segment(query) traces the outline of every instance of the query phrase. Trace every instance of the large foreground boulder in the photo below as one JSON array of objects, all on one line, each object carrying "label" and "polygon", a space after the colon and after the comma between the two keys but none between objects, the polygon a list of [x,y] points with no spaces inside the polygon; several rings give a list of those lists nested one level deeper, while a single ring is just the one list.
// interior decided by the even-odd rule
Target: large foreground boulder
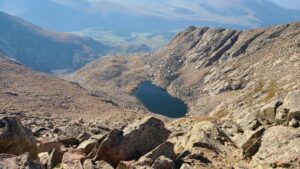
[{"label": "large foreground boulder", "polygon": [[160,120],[156,118],[152,117],[148,117],[144,119],[127,127],[123,131],[116,129],[111,131],[105,139],[100,143],[99,140],[92,153],[96,152],[94,159],[95,161],[99,160],[103,160],[109,163],[116,168],[120,161],[124,161],[135,160],[147,153],[161,144],[167,140],[171,132],[165,128],[164,123]]},{"label": "large foreground boulder", "polygon": [[[201,166],[205,166],[208,168],[230,168],[231,163],[234,163],[233,159],[236,159],[237,153],[237,148],[231,140],[215,122],[207,121],[201,121],[203,122],[198,122],[184,135],[172,138],[171,141],[175,143],[175,153],[180,154],[180,155],[176,157],[176,164],[180,166],[187,164],[191,166],[191,168],[206,168]],[[226,156],[230,153],[230,157]]]},{"label": "large foreground boulder", "polygon": [[284,110],[288,115],[288,117],[287,115],[289,121],[293,119],[300,120],[300,90],[295,90],[297,91],[293,91],[289,92],[285,98],[282,106]]},{"label": "large foreground boulder", "polygon": [[300,168],[300,129],[295,129],[291,127],[281,126],[273,126],[265,131],[261,141],[261,145],[258,151],[252,159],[252,163],[255,165],[260,165],[263,167],[270,167],[275,168],[279,167],[286,168]]},{"label": "large foreground boulder", "polygon": [[25,128],[23,126],[21,123],[20,119],[19,119],[15,117],[4,117],[0,119],[0,153],[4,153],[8,154],[19,155],[29,152],[30,159],[31,158],[37,158],[37,149],[35,140],[29,131]]},{"label": "large foreground boulder", "polygon": [[44,169],[38,160],[32,160],[29,155],[30,154],[26,153],[25,154],[18,156],[7,154],[0,154],[0,168],[3,169]]}]

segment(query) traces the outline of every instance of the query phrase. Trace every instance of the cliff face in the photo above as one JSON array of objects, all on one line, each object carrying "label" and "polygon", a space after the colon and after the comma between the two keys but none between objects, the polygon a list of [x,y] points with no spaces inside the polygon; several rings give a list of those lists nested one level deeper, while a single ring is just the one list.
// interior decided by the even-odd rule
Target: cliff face
[{"label": "cliff face", "polygon": [[[201,28],[191,27],[180,33],[163,49],[152,54],[140,56],[133,56],[128,58],[116,57],[110,57],[98,60],[86,66],[72,75],[73,80],[78,80],[82,85],[105,93],[109,93],[111,89],[115,89],[113,94],[108,94],[108,97],[115,98],[119,100],[120,96],[125,97],[124,102],[129,99],[134,100],[129,94],[136,86],[140,82],[144,80],[152,80],[157,84],[165,88],[172,94],[184,100],[189,106],[190,110],[190,114],[209,114],[218,104],[234,106],[238,103],[246,107],[254,104],[259,105],[259,102],[268,102],[276,97],[283,96],[290,90],[299,88],[299,31],[300,23],[293,23],[291,24],[261,29],[242,31],[223,29]],[[256,98],[257,94],[261,97]]]},{"label": "cliff face", "polygon": [[242,31],[223,29],[201,28],[191,27],[180,33],[164,48],[154,53],[142,56],[122,57],[109,57],[95,61],[87,65],[67,78],[80,83],[83,86],[105,98],[109,98],[124,107],[138,107],[142,110],[141,104],[130,94],[141,81],[150,80],[156,84],[167,89],[171,94],[180,98],[188,104],[189,110],[188,117],[172,121],[167,124],[172,133],[168,139],[174,144],[174,149],[178,154],[187,152],[192,153],[184,157],[182,167],[190,168],[194,167],[215,168],[220,166],[249,168],[295,168],[299,167],[299,119],[300,77],[300,22],[254,30]]},{"label": "cliff face", "polygon": [[[300,71],[300,22],[286,25],[247,31],[190,27],[178,35],[163,49],[151,54],[122,57],[112,56],[97,60],[65,78],[79,83],[82,87],[58,78],[37,73],[15,62],[0,57],[0,113],[4,115],[13,114],[22,118],[25,126],[32,127],[36,138],[40,141],[37,148],[40,153],[42,165],[52,167],[57,165],[69,168],[101,168],[102,166],[124,168],[179,168],[183,169],[200,168],[299,168],[300,145]],[[187,103],[189,108],[189,116],[179,119],[168,119],[160,120],[154,117],[141,118],[147,111],[131,94],[140,82],[148,79],[166,89],[173,95],[179,97]],[[32,152],[36,155],[35,143],[22,144],[13,140],[8,133],[12,130],[3,130],[4,126],[24,131],[18,133],[17,137],[30,139],[17,118],[0,118],[0,138],[5,138],[1,153],[19,155],[25,151],[22,147],[33,147]],[[13,163],[18,157],[10,155],[0,157],[0,165],[23,165],[19,163]],[[5,145],[14,145],[18,151],[12,151]],[[74,120],[77,116],[85,119]],[[131,122],[138,119],[136,123]]]},{"label": "cliff face", "polygon": [[60,33],[47,30],[32,24],[20,18],[0,12],[0,18],[1,22],[0,29],[0,52],[19,61],[24,64],[36,70],[49,73],[54,70],[59,70],[63,69],[72,70],[80,68],[85,64],[93,60],[102,56],[110,50],[110,47],[102,44],[101,43],[90,38],[82,38],[69,33]]},{"label": "cliff face", "polygon": [[[220,103],[221,99],[227,101],[236,99],[246,104],[253,101],[251,98],[259,92],[265,92],[264,94],[269,96],[264,100],[269,101],[274,97],[282,94],[293,88],[299,88],[299,75],[298,71],[299,67],[299,23],[288,24],[269,28],[246,31],[238,31],[223,29],[219,29],[197,28],[191,27],[173,39],[167,47],[152,56],[153,67],[152,71],[156,74],[154,80],[159,84],[166,87],[172,93],[186,100],[192,106],[191,113],[208,113],[210,108],[205,105]],[[290,85],[290,88],[284,88],[285,85]],[[266,88],[273,91],[264,91]],[[261,91],[253,91],[258,88]]]}]

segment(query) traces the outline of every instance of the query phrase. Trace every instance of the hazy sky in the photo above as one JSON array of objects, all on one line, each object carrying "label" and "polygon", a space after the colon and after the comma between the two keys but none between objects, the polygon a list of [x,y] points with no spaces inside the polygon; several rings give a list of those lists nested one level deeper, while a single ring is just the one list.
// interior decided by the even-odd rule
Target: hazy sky
[{"label": "hazy sky", "polygon": [[[85,25],[99,26],[91,23],[100,19],[106,17],[106,21],[112,20],[118,22],[131,17],[148,17],[163,19],[170,21],[181,22],[190,22],[185,25],[191,24],[213,26],[236,25],[243,28],[252,28],[290,22],[299,21],[300,17],[300,0],[0,0],[0,10],[15,15],[22,17],[34,23],[48,28],[57,30],[70,31],[71,29],[66,26],[60,29],[59,25],[67,24],[66,22],[76,30],[80,28],[74,24],[83,24],[87,19],[91,21]],[[124,18],[113,18],[116,14]],[[81,19],[80,22],[75,20]]]},{"label": "hazy sky", "polygon": [[277,3],[276,4],[286,8],[295,9],[300,9],[300,0],[268,0],[271,2]]}]

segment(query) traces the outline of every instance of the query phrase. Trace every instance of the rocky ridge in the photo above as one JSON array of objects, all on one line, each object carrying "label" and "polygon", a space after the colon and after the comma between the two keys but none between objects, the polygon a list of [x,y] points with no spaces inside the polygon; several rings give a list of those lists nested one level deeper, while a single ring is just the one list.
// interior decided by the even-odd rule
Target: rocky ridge
[{"label": "rocky ridge", "polygon": [[[0,167],[5,168],[81,168],[85,169],[110,168],[188,169],[199,168],[299,168],[300,119],[299,52],[300,47],[299,22],[275,27],[245,31],[191,27],[179,34],[164,49],[148,55],[126,57],[109,57],[95,61],[66,78],[79,83],[83,88],[75,84],[56,78],[34,72],[12,61],[1,58],[1,90],[2,116],[0,120],[0,142],[6,145],[15,147],[16,152],[4,146],[0,150]],[[151,80],[156,84],[165,88],[173,95],[179,97],[189,105],[189,113],[187,117],[176,119],[148,116],[147,111],[131,94],[137,84],[144,80]],[[68,103],[68,109],[61,110],[54,100],[65,101],[65,93],[75,98]],[[49,99],[52,106],[45,108],[47,104],[32,108],[39,102],[32,95],[36,91],[40,93],[35,95],[41,100],[41,95]],[[43,116],[48,113],[58,112],[67,116]],[[80,118],[74,119],[74,110],[80,111]],[[19,143],[14,138],[21,138],[27,141]],[[53,93],[46,95],[48,86]],[[24,108],[28,113],[19,113]],[[85,104],[78,104],[79,99]],[[80,105],[75,109],[71,107],[76,105]],[[19,104],[22,100],[27,104]],[[94,111],[90,109],[97,105]]]},{"label": "rocky ridge", "polygon": [[[299,132],[299,118],[295,114],[294,107],[299,104],[299,91],[300,41],[299,22],[266,28],[244,31],[225,29],[199,28],[191,27],[180,33],[164,48],[151,54],[141,56],[123,57],[110,57],[98,60],[93,62],[66,78],[77,82],[87,89],[116,101],[122,106],[141,107],[140,103],[131,95],[137,85],[144,80],[151,80],[157,85],[165,88],[171,94],[182,99],[188,104],[189,110],[188,117],[168,123],[171,127],[175,135],[184,136],[191,130],[193,125],[200,121],[216,122],[217,126],[229,137],[233,144],[237,152],[241,151],[243,155],[236,155],[247,160],[244,162],[252,168],[259,167],[282,168],[297,168],[299,164],[299,151],[295,145]],[[286,138],[277,139],[277,134]],[[292,137],[286,137],[285,133],[290,133]],[[288,152],[281,156],[279,152]],[[288,104],[291,108],[285,108]],[[234,161],[232,158],[227,161]],[[223,155],[228,158],[228,154]]]}]

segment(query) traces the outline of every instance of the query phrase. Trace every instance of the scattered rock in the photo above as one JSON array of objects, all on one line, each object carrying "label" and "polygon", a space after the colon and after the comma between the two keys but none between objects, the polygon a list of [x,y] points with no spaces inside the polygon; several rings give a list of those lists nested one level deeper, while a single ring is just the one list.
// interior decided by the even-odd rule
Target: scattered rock
[{"label": "scattered rock", "polygon": [[38,154],[39,160],[42,166],[46,169],[47,167],[49,156],[48,152],[42,152],[44,153],[40,153]]},{"label": "scattered rock", "polygon": [[191,130],[184,136],[180,139],[181,140],[176,141],[175,148],[175,152],[177,153],[185,151],[183,150],[188,150],[193,151],[194,148],[199,148],[208,149],[218,153],[223,150],[223,146],[226,142],[230,144],[232,143],[232,142],[229,137],[214,124],[213,123],[208,121],[203,121],[205,122],[200,122],[193,126],[192,130]]},{"label": "scattered rock", "polygon": [[81,143],[77,148],[78,149],[80,149],[84,152],[82,153],[88,154],[90,153],[96,144],[97,142],[97,140],[93,139],[88,139],[90,140],[86,140]]},{"label": "scattered rock", "polygon": [[300,90],[296,90],[288,93],[285,98],[282,106],[285,111],[288,112],[288,119],[289,121],[293,119],[300,120]]},{"label": "scattered rock", "polygon": [[278,167],[287,168],[300,168],[300,131],[296,129],[290,127],[282,126],[274,126],[266,130],[261,140],[261,145],[257,153],[253,157],[251,162],[255,165],[261,165],[266,167],[270,167],[274,168]]},{"label": "scattered rock", "polygon": [[289,126],[292,127],[296,128],[299,127],[299,121],[293,118],[289,123]]},{"label": "scattered rock", "polygon": [[26,153],[19,156],[4,154],[0,154],[0,168],[7,169],[21,169],[25,168],[32,169],[43,169],[42,166],[38,160],[32,160],[29,154],[30,153]]},{"label": "scattered rock", "polygon": [[181,165],[180,169],[193,169],[195,168],[190,165],[186,163],[185,163]]},{"label": "scattered rock", "polygon": [[50,154],[52,150],[55,149],[60,149],[61,145],[61,143],[56,140],[50,139],[44,139],[38,142],[40,143],[37,143],[37,149],[38,153],[45,152],[49,152]]},{"label": "scattered rock", "polygon": [[154,162],[152,166],[155,169],[173,169],[175,168],[175,164],[174,161],[164,156],[161,156],[157,158]]},{"label": "scattered rock", "polygon": [[51,169],[56,166],[62,162],[62,160],[64,153],[59,149],[52,149],[54,150],[50,153],[48,161],[47,166],[48,169]]},{"label": "scattered rock", "polygon": [[111,165],[106,162],[102,160],[98,161],[96,161],[96,166],[100,168],[98,169],[114,169]]},{"label": "scattered rock", "polygon": [[288,120],[287,118],[287,114],[288,112],[282,108],[284,107],[282,106],[280,107],[279,107],[275,117],[275,124],[278,125],[286,125]]},{"label": "scattered rock", "polygon": [[137,161],[137,164],[143,166],[143,165],[147,165],[151,166],[155,160],[156,159],[161,156],[163,156],[173,160],[176,158],[176,155],[174,151],[174,144],[175,143],[167,142],[160,145],[156,148],[143,156]]},{"label": "scattered rock", "polygon": [[3,169],[19,169],[19,165],[17,161],[17,157],[15,155],[7,154],[0,154],[0,168]]},{"label": "scattered rock", "polygon": [[63,156],[62,163],[63,168],[78,169],[83,169],[83,167],[81,163],[81,162],[84,158],[84,156],[80,154],[78,154],[66,152]]},{"label": "scattered rock", "polygon": [[58,141],[62,144],[66,146],[78,146],[80,144],[79,140],[75,137],[62,135],[58,137]]},{"label": "scattered rock", "polygon": [[245,158],[251,158],[259,149],[261,145],[261,139],[265,131],[265,129],[263,128],[259,128],[261,129],[258,129],[249,136],[246,142],[242,145],[243,153]]},{"label": "scattered rock", "polygon": [[283,103],[279,100],[276,100],[264,106],[258,114],[258,118],[263,122],[268,124],[272,124],[275,123],[276,109]]},{"label": "scattered rock", "polygon": [[160,120],[156,118],[152,117],[147,117],[142,120],[135,123],[127,127],[123,131],[116,129],[111,131],[105,139],[100,144],[100,146],[95,146],[97,150],[96,157],[95,155],[94,160],[103,160],[109,162],[112,166],[116,167],[120,161],[127,161],[137,159],[148,152],[153,149],[167,140],[171,132],[165,128],[164,123]]},{"label": "scattered rock", "polygon": [[88,159],[84,161],[83,164],[83,169],[99,169],[99,166],[98,168],[95,164],[94,166],[91,159]]},{"label": "scattered rock", "polygon": [[25,128],[23,126],[21,123],[20,119],[19,119],[15,117],[4,117],[0,119],[0,153],[12,154],[16,155],[20,155],[24,153],[29,152],[30,158],[36,159],[38,154],[37,151],[36,142],[35,140],[29,131]]},{"label": "scattered rock", "polygon": [[91,136],[91,133],[87,132],[84,132],[79,135],[79,139],[80,143],[91,138],[92,134]]}]

